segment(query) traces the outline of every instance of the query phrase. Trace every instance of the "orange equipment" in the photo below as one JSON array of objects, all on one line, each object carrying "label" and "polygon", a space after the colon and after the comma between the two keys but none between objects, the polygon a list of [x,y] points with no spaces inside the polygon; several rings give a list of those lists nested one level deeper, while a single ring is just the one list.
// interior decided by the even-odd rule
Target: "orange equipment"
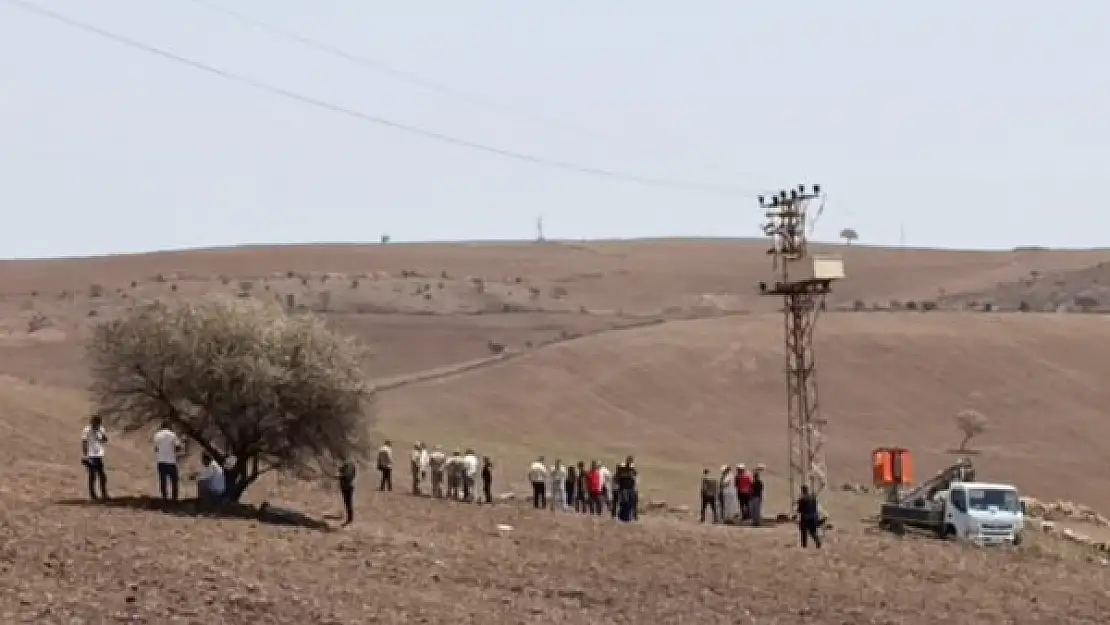
[{"label": "orange equipment", "polygon": [[872,452],[873,464],[873,482],[876,487],[885,488],[913,485],[913,465],[911,453],[906,448],[886,447],[877,448]]}]

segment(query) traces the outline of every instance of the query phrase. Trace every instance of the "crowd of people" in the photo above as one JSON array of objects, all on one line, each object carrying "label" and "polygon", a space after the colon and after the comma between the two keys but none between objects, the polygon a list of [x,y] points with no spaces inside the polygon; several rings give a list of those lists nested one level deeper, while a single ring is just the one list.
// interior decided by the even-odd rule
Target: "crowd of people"
[{"label": "crowd of people", "polygon": [[[616,464],[613,470],[597,460],[565,464],[560,459],[549,465],[541,455],[528,467],[527,478],[532,487],[532,505],[538,509],[598,515],[607,514],[625,523],[638,520],[640,476],[632,456]],[[430,449],[423,443],[416,442],[409,456],[412,495],[423,496],[427,485],[430,497],[473,503],[493,503],[493,462],[489,456],[479,457],[473,449],[454,449],[449,456],[439,444]],[[708,468],[703,471],[700,488],[701,503],[700,522],[761,525],[765,489],[762,474],[766,467],[758,463],[751,472],[741,463],[722,466],[718,477],[714,477]],[[178,501],[180,492],[180,463],[187,455],[181,439],[166,422],[153,434],[153,449],[161,497],[168,501]],[[93,416],[81,435],[82,463],[87,470],[89,495],[94,500],[108,500],[107,479],[104,462],[105,448],[109,440],[99,416]],[[824,520],[816,499],[804,485],[795,506],[802,546],[822,547],[819,532]],[[226,491],[224,468],[209,453],[201,453],[200,471],[196,474],[197,500],[209,502],[221,501]],[[345,511],[344,525],[349,525],[355,516],[353,503],[357,466],[351,459],[341,464],[336,475]],[[392,441],[386,440],[376,453],[379,491],[392,491],[395,462]]]},{"label": "crowd of people", "polygon": [[765,487],[762,477],[765,467],[762,463],[757,465],[750,472],[745,464],[739,463],[733,466],[725,465],[721,467],[719,476],[714,477],[709,469],[704,469],[700,489],[700,521],[704,523],[711,518],[712,522],[734,524],[749,523],[754,526],[759,526],[762,521],[762,506],[765,495]]},{"label": "crowd of people", "polygon": [[528,479],[532,487],[532,504],[537,509],[549,508],[554,511],[573,511],[584,514],[602,515],[607,512],[613,518],[627,523],[638,520],[639,485],[640,479],[632,456],[628,456],[623,462],[618,462],[613,471],[597,460],[591,461],[588,466],[585,461],[565,465],[560,459],[548,466],[544,457],[540,456],[529,466]]}]

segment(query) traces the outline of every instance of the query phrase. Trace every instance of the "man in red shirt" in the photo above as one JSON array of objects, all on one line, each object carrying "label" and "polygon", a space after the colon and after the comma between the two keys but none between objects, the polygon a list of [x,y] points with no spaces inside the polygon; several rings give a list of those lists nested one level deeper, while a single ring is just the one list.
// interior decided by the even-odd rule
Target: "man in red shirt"
[{"label": "man in red shirt", "polygon": [[588,475],[589,505],[591,513],[601,515],[604,506],[603,502],[605,487],[605,481],[599,465],[597,461],[592,461]]},{"label": "man in red shirt", "polygon": [[742,520],[746,520],[750,518],[749,513],[749,503],[752,497],[753,483],[752,475],[746,469],[745,465],[741,464],[737,466],[736,486],[738,497],[738,502]]}]

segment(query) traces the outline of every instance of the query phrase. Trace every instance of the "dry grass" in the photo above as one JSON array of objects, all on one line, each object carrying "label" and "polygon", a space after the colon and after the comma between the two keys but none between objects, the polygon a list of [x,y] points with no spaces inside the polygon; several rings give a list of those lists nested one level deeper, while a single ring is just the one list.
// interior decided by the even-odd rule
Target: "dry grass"
[{"label": "dry grass", "polygon": [[[355,525],[340,532],[278,527],[257,520],[196,518],[147,509],[59,504],[83,494],[76,435],[86,407],[80,345],[87,325],[137,301],[249,289],[251,296],[319,303],[326,290],[333,323],[369,342],[378,355],[367,369],[377,382],[394,387],[380,395],[381,428],[403,450],[412,439],[477,448],[496,457],[498,490],[519,488],[528,460],[538,453],[570,460],[638,455],[648,498],[692,504],[701,467],[742,460],[770,465],[770,513],[784,507],[781,322],[749,288],[768,274],[761,244],[662,242],[583,245],[320,247],[230,250],[75,261],[4,263],[0,270],[0,374],[0,443],[0,623],[274,623],[819,623],[1095,623],[1109,602],[1106,567],[1090,564],[1087,552],[1040,535],[1019,550],[987,550],[871,533],[859,519],[875,510],[874,498],[834,492],[824,498],[837,523],[825,550],[800,552],[789,526],[758,530],[696,526],[684,515],[648,517],[634,528],[512,504],[479,508],[371,491],[372,475],[363,475]],[[869,448],[884,444],[910,445],[923,472],[941,463],[960,437],[951,415],[967,407],[991,416],[991,429],[975,441],[985,478],[1014,481],[1038,497],[1098,503],[1110,496],[1101,475],[1107,448],[1103,415],[1110,393],[1097,372],[1110,355],[1110,328],[1092,316],[907,314],[828,314],[821,322],[818,348],[833,481],[867,482]],[[961,253],[844,249],[851,277],[837,294],[841,302],[928,299],[938,294],[980,290],[1036,272],[1072,271],[1110,258],[1102,252]],[[155,488],[146,441],[116,440],[109,456],[110,487],[119,497],[151,494]],[[269,481],[249,494],[248,500],[271,499],[318,516],[339,506],[333,494],[309,485]],[[464,315],[478,305],[518,302],[543,311]],[[489,359],[488,341],[505,343],[509,359]],[[616,332],[605,330],[656,318],[668,323]],[[25,332],[35,314],[50,322],[34,333]]]}]

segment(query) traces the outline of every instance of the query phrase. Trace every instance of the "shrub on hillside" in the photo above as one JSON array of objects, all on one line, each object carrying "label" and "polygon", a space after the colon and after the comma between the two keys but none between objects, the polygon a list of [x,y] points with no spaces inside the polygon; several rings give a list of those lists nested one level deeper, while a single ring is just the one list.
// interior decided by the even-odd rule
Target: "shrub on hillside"
[{"label": "shrub on hillside", "polygon": [[96,412],[110,425],[129,433],[147,430],[164,420],[226,467],[228,498],[235,502],[260,475],[270,471],[290,472],[302,476],[331,472],[336,462],[349,457],[366,457],[370,391],[360,368],[361,349],[333,333],[319,318],[309,315],[290,317],[277,305],[227,296],[171,305],[158,302],[126,312],[122,317],[95,325],[87,347],[93,382],[90,389]]},{"label": "shrub on hillside", "polygon": [[49,318],[40,312],[35,311],[28,320],[27,329],[28,334],[32,334],[51,325]]},{"label": "shrub on hillside", "polygon": [[99,284],[91,284],[88,290],[88,294],[90,298],[99,298],[103,296],[104,292],[104,287]]},{"label": "shrub on hillside", "polygon": [[956,425],[964,437],[958,447],[958,451],[963,452],[968,451],[967,444],[975,437],[986,431],[988,422],[985,416],[977,410],[970,409],[966,409],[959,412],[955,418]]}]

